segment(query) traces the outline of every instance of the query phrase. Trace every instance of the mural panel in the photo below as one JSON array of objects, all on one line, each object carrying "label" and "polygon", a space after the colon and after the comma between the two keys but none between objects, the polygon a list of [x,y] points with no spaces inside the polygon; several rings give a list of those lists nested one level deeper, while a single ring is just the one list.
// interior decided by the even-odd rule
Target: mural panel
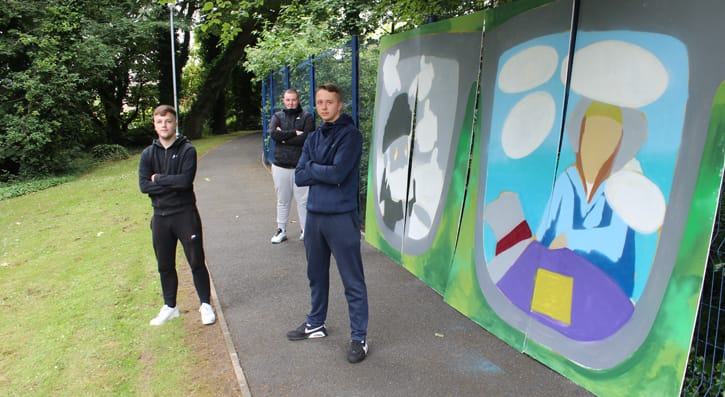
[{"label": "mural panel", "polygon": [[481,13],[464,18],[428,25],[424,34],[391,36],[383,41],[379,68],[375,123],[371,147],[366,238],[441,293],[446,284],[463,202],[464,175],[454,175],[454,170],[461,169],[456,163],[466,159],[470,151],[472,124],[480,56],[482,19]]},{"label": "mural panel", "polygon": [[[436,84],[440,74],[430,69],[451,68],[456,56],[450,53],[434,60],[439,24],[389,40],[381,58],[374,148],[371,152],[366,237],[442,294],[448,303],[516,349],[526,353],[598,395],[677,395],[684,376],[722,178],[725,147],[725,55],[720,49],[725,2],[705,0],[687,8],[672,0],[653,3],[640,0],[521,1],[476,15],[484,27],[476,122],[470,135],[472,103],[467,77],[476,73],[450,72],[465,82]],[[450,91],[449,86],[458,87],[454,106],[427,105],[427,100]],[[441,134],[450,128],[459,135],[449,139]],[[454,20],[443,35],[452,33]]]},{"label": "mural panel", "polygon": [[[573,348],[569,357],[587,366],[602,367],[602,352],[614,362],[611,343],[591,344],[616,335],[629,321],[649,276],[667,204],[665,194],[670,192],[681,137],[689,77],[687,53],[681,41],[666,35],[627,31],[589,32],[578,30],[572,72],[568,78],[568,34],[556,34],[527,41],[501,54],[494,97],[487,162],[483,216],[487,229],[483,231],[484,259],[478,265],[479,284],[497,286],[482,290],[499,314],[513,323],[525,322],[528,336],[562,352],[570,341],[588,342],[588,349]],[[640,342],[632,334],[619,337],[613,344],[621,357],[628,357]],[[519,63],[543,65],[527,79],[516,69]],[[563,112],[564,104],[569,103],[563,139],[559,140],[561,130],[554,121]],[[569,80],[568,102],[553,100],[559,98]],[[650,288],[664,289],[669,278],[663,278]],[[556,172],[542,164],[557,165]],[[501,292],[506,299],[489,295]],[[649,328],[652,322],[635,326]],[[653,306],[642,310],[658,310]]]},{"label": "mural panel", "polygon": [[[476,213],[466,214],[445,300],[503,339],[600,395],[631,395],[636,388],[643,395],[677,395],[684,372],[721,179],[709,184],[706,209],[695,210],[692,202],[703,148],[719,151],[717,165],[706,172],[722,173],[722,142],[717,150],[704,143],[718,140],[723,131],[707,127],[715,93],[725,76],[723,55],[712,51],[720,29],[713,19],[709,29],[684,23],[676,27],[669,22],[685,15],[698,22],[705,9],[678,11],[674,3],[646,9],[640,2],[580,2],[575,35],[541,25],[551,24],[551,14],[577,8],[557,2],[528,11],[494,30],[485,32],[480,134],[476,142],[478,159]],[[473,234],[474,259],[464,253],[464,235]],[[695,216],[701,229],[682,233]],[[704,247],[686,246],[690,233]],[[723,5],[712,3],[709,12],[721,12]],[[464,279],[472,275],[477,283]]]}]

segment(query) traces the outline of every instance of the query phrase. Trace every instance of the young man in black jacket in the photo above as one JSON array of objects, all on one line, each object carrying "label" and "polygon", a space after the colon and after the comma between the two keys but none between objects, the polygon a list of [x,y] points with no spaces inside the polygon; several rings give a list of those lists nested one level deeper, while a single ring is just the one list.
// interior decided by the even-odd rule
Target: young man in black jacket
[{"label": "young man in black jacket", "polygon": [[327,336],[325,324],[327,313],[329,289],[329,268],[332,254],[335,258],[343,284],[348,306],[351,334],[351,341],[347,356],[348,362],[357,363],[365,359],[368,351],[367,337],[368,315],[368,302],[361,255],[361,241],[359,213],[359,176],[362,151],[362,135],[355,126],[351,117],[342,113],[343,104],[339,88],[332,84],[326,84],[317,88],[315,102],[317,111],[324,123],[313,132],[306,141],[295,172],[296,184],[309,187],[307,206],[308,214],[304,240],[307,254],[307,272],[311,293],[311,308],[304,323],[287,334],[289,340],[302,340]]},{"label": "young man in black jacket", "polygon": [[301,231],[299,239],[304,239],[304,230],[306,219],[306,205],[308,190],[307,186],[296,186],[294,179],[294,170],[301,154],[304,143],[309,133],[314,130],[315,124],[313,115],[303,110],[300,105],[298,92],[291,87],[284,92],[283,99],[285,109],[274,114],[271,119],[269,126],[269,134],[274,141],[274,158],[272,166],[272,175],[277,197],[277,210],[276,214],[277,228],[270,241],[275,245],[287,240],[287,225],[289,218],[292,196],[295,198]]},{"label": "young man in black jacket", "polygon": [[159,137],[141,153],[139,168],[139,183],[141,192],[148,194],[153,205],[153,216],[151,222],[152,240],[159,271],[164,303],[158,315],[150,321],[150,325],[159,325],[179,316],[176,300],[178,281],[176,269],[176,253],[177,241],[181,242],[192,272],[194,284],[201,303],[199,310],[203,324],[214,324],[216,317],[210,302],[210,281],[204,255],[201,220],[197,209],[193,184],[196,172],[197,160],[196,149],[186,137],[176,134],[176,110],[170,105],[160,105],[153,112],[154,129]]}]

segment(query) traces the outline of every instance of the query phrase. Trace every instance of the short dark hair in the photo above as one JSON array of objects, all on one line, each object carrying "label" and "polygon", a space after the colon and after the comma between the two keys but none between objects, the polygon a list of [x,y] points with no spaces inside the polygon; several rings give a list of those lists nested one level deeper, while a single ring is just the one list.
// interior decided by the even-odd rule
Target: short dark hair
[{"label": "short dark hair", "polygon": [[289,88],[284,91],[283,95],[286,94],[295,94],[299,100],[299,95],[298,91],[294,88]]},{"label": "short dark hair", "polygon": [[160,105],[154,109],[153,116],[164,116],[169,113],[173,114],[175,118],[177,115],[175,108],[173,106],[169,105],[161,104],[163,105]]},{"label": "short dark hair", "polygon": [[319,85],[317,88],[316,93],[321,90],[323,90],[337,94],[339,100],[342,102],[342,94],[340,89],[336,84],[330,83],[324,83],[326,84]]}]

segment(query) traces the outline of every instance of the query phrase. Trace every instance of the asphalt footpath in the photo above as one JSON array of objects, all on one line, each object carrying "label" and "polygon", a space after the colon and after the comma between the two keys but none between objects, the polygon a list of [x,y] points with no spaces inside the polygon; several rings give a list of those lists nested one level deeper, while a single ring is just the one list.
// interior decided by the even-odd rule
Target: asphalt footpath
[{"label": "asphalt footpath", "polygon": [[310,302],[303,242],[299,240],[299,226],[294,209],[288,227],[289,240],[275,246],[269,241],[276,228],[276,201],[270,170],[262,160],[262,134],[253,134],[234,139],[199,158],[195,187],[204,229],[205,250],[214,288],[214,299],[243,395],[256,397],[395,396],[592,396],[587,391],[533,359],[515,350],[443,302],[442,297],[398,264],[363,241],[362,252],[369,298],[368,357],[359,364],[348,364],[346,357],[350,334],[347,309],[341,282],[334,261],[331,267],[331,288],[327,324],[329,337],[314,340],[288,341],[285,334],[304,321]]}]

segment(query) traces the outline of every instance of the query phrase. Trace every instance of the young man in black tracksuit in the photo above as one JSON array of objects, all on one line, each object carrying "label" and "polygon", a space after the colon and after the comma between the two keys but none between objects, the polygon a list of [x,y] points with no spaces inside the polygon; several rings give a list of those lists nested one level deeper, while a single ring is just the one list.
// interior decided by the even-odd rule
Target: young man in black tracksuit
[{"label": "young man in black tracksuit", "polygon": [[194,283],[201,304],[199,310],[203,324],[214,324],[216,317],[210,302],[210,281],[204,255],[201,220],[197,208],[193,184],[196,172],[197,158],[196,149],[186,137],[176,134],[177,121],[175,109],[168,105],[161,105],[155,109],[153,115],[154,127],[158,137],[141,154],[139,166],[139,183],[141,192],[148,194],[153,205],[153,215],[151,225],[153,246],[157,260],[163,294],[164,304],[157,316],[150,321],[150,325],[159,325],[179,316],[176,300],[178,281],[176,269],[176,253],[177,241],[181,241],[186,257],[191,269]]},{"label": "young man in black tracksuit", "polygon": [[343,284],[348,305],[351,334],[351,342],[347,357],[349,362],[357,363],[365,359],[367,352],[368,301],[361,254],[359,207],[359,174],[362,149],[362,137],[350,116],[342,113],[343,104],[339,88],[332,84],[325,84],[317,88],[315,99],[316,109],[324,123],[307,138],[295,172],[295,182],[301,186],[309,186],[307,205],[308,214],[305,229],[305,244],[307,256],[307,272],[311,293],[311,308],[304,323],[287,334],[289,340],[299,340],[323,337],[327,335],[325,324],[328,305],[330,255],[334,255]]}]

